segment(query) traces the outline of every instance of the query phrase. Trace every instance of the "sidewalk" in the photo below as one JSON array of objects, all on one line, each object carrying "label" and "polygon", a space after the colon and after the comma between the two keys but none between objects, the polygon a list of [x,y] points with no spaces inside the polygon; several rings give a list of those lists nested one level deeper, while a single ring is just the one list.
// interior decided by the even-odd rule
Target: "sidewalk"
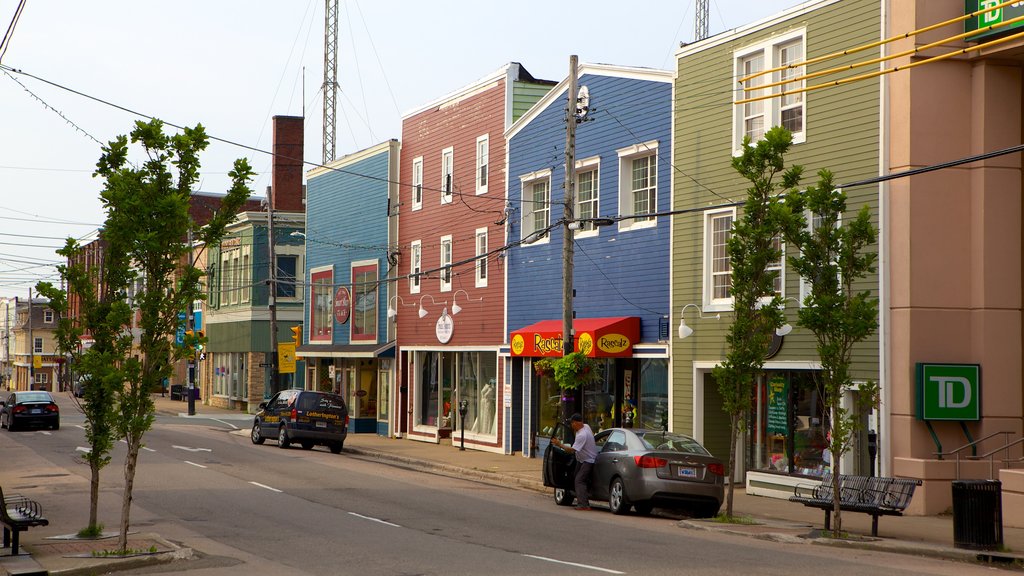
[{"label": "sidewalk", "polygon": [[[979,559],[979,552],[953,548],[953,525],[951,516],[882,517],[879,521],[879,539],[870,539],[871,518],[865,514],[847,513],[843,515],[843,530],[862,539],[841,541],[808,537],[814,529],[822,529],[824,512],[778,499],[746,495],[740,486],[736,488],[734,506],[735,515],[748,517],[755,523],[750,525],[724,524],[708,520],[680,519],[680,528],[705,530],[783,542],[846,546],[967,561]],[[548,495],[552,489],[543,487],[541,476],[541,459],[471,450],[459,451],[457,437],[454,446],[352,433],[345,443],[345,454],[416,470],[513,488],[534,490]],[[132,562],[171,562],[177,559],[191,557],[193,551],[178,546],[154,533],[132,535],[129,548],[147,551],[155,549],[156,553],[129,560],[94,557],[90,552],[110,547],[110,541],[58,540],[53,535],[71,532],[70,521],[62,521],[63,507],[49,496],[44,512],[51,522],[50,527],[22,533],[22,556],[10,557],[8,548],[0,552],[0,574],[94,574],[125,568]],[[239,412],[213,408],[197,402],[193,418],[211,418],[238,426],[235,434],[248,435],[253,416]],[[1024,529],[1004,528],[1005,553],[983,553],[982,560],[996,559],[1024,565]],[[157,413],[187,418],[187,403],[156,396]],[[40,468],[36,473],[45,474],[48,469]]]}]

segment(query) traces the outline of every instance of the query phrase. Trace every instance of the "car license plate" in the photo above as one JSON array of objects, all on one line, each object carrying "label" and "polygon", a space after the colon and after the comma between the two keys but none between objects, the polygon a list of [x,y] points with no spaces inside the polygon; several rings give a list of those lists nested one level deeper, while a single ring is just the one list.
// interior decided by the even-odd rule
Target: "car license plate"
[{"label": "car license plate", "polygon": [[318,428],[325,428],[327,427],[327,423],[324,421],[317,421],[314,425]]},{"label": "car license plate", "polygon": [[697,475],[696,468],[680,466],[677,470],[678,477],[691,478],[696,478]]},{"label": "car license plate", "polygon": [[41,413],[41,409],[32,409],[28,412],[31,414],[39,414]]}]

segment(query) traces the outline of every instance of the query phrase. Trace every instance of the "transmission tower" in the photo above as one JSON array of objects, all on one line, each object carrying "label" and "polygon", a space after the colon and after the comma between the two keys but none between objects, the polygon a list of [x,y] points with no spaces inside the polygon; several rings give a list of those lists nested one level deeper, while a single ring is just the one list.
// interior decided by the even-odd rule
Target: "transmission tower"
[{"label": "transmission tower", "polygon": [[337,83],[337,51],[338,29],[338,0],[325,0],[325,31],[324,54],[323,105],[323,163],[327,164],[335,159],[335,134]]},{"label": "transmission tower", "polygon": [[694,41],[699,41],[705,38],[709,35],[708,18],[709,7],[708,0],[696,0],[695,5],[695,36]]}]

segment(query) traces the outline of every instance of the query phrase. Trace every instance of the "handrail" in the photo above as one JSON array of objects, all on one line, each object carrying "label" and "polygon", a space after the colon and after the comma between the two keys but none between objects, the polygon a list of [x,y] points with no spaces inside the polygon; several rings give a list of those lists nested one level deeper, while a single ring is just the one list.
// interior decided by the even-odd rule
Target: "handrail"
[{"label": "handrail", "polygon": [[1024,443],[1024,436],[1012,442],[1010,442],[999,448],[997,448],[987,453],[977,457],[977,459],[989,458],[990,462],[990,479],[995,479],[994,468],[994,454],[1005,450],[1005,456],[1000,462],[1006,463],[1010,462],[1009,455],[1009,449],[1016,445]]},{"label": "handrail", "polygon": [[[1015,432],[1010,431],[998,431],[948,452],[938,452],[934,453],[941,461],[943,456],[956,455],[956,480],[960,480],[960,465],[961,457],[960,452],[964,450],[975,446],[984,441],[999,435],[1004,435],[1004,446],[995,450],[997,452],[1004,449],[1008,450],[1009,444],[1009,436]],[[991,457],[991,453],[983,456],[975,456],[971,459],[980,459],[986,457]],[[990,475],[992,475],[992,468],[990,464]]]}]

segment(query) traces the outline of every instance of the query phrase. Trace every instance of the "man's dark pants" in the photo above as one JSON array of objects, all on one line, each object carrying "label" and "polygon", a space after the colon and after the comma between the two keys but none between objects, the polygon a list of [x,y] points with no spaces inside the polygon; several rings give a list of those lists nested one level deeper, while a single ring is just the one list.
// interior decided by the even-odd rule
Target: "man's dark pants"
[{"label": "man's dark pants", "polygon": [[589,498],[589,482],[593,467],[593,463],[577,462],[577,468],[574,483],[574,488],[577,499],[576,507],[590,507]]}]

